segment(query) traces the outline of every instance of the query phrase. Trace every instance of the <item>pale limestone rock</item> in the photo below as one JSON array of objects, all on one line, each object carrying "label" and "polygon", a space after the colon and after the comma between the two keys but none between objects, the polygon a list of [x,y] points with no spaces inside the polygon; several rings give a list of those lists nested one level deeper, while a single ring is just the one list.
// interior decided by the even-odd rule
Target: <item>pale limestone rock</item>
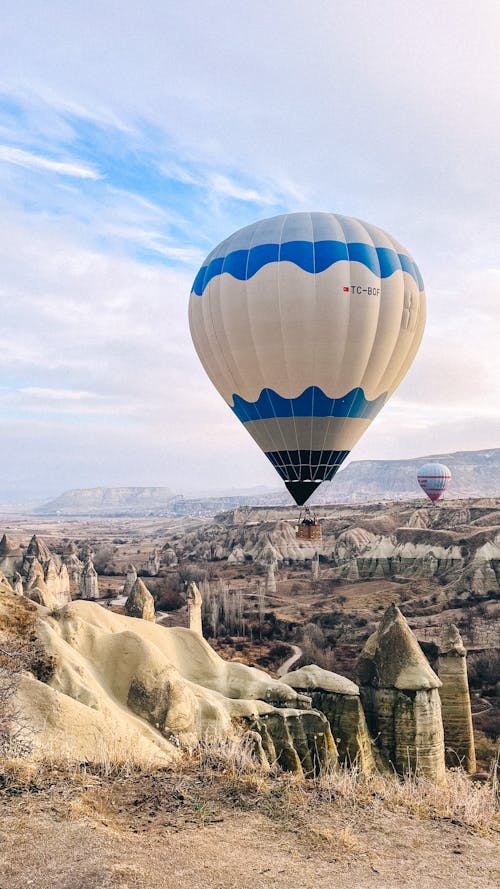
[{"label": "pale limestone rock", "polygon": [[154,622],[155,618],[154,600],[141,578],[137,578],[125,604],[125,611],[128,616],[137,618],[141,618],[145,620]]},{"label": "pale limestone rock", "polygon": [[41,563],[48,561],[52,558],[52,554],[44,541],[35,534],[34,534],[31,539],[26,552],[26,556],[28,559],[35,558]]},{"label": "pale limestone rock", "polygon": [[275,563],[271,562],[268,567],[267,570],[265,588],[265,594],[267,595],[276,593],[277,589],[275,574]]},{"label": "pale limestone rock", "polygon": [[69,578],[67,569],[64,564],[57,565],[52,557],[44,564],[44,575],[45,585],[47,589],[62,606],[71,599]]},{"label": "pale limestone rock", "polygon": [[353,560],[371,544],[376,538],[375,534],[366,530],[366,529],[355,526],[344,531],[337,537],[332,555],[333,560],[337,564],[341,564],[348,561]]},{"label": "pale limestone rock", "polygon": [[147,562],[146,570],[149,576],[153,577],[157,576],[160,568],[160,557],[157,549],[155,548],[150,555]]},{"label": "pale limestone rock", "polygon": [[29,598],[29,592],[31,589],[38,588],[41,592],[46,591],[45,578],[45,573],[41,564],[37,558],[34,557],[24,566],[26,570],[25,583],[26,594]]},{"label": "pale limestone rock", "polygon": [[81,598],[90,599],[98,599],[100,596],[98,582],[98,575],[91,559],[88,558],[83,567],[80,579],[80,594]]},{"label": "pale limestone rock", "polygon": [[0,569],[0,592],[11,594],[15,592],[9,581]]},{"label": "pale limestone rock", "polygon": [[22,550],[16,545],[4,534],[0,542],[0,569],[4,574],[7,579],[11,580],[22,562],[23,554]]},{"label": "pale limestone rock", "polygon": [[439,691],[441,703],[444,732],[446,762],[449,767],[462,766],[468,773],[475,773],[476,765],[473,728],[466,662],[466,651],[460,634],[456,626],[452,625],[444,630],[440,643],[437,669],[442,685]]},{"label": "pale limestone rock", "polygon": [[288,684],[296,690],[310,695],[313,708],[325,714],[329,722],[338,750],[339,759],[343,762],[350,764],[356,763],[364,774],[370,774],[375,767],[372,745],[361,703],[359,689],[357,685],[347,678],[323,669],[315,665],[309,665],[281,677],[282,681]]},{"label": "pale limestone rock", "polygon": [[16,595],[23,595],[24,591],[22,578],[19,572],[16,571],[13,577],[12,582],[12,586],[13,590]]},{"label": "pale limestone rock", "polygon": [[349,582],[358,582],[360,579],[359,570],[357,565],[357,561],[354,559],[349,562],[347,571],[345,575],[345,579]]},{"label": "pale limestone rock", "polygon": [[14,548],[14,546],[10,540],[5,533],[4,533],[0,541],[0,560],[11,553]]},{"label": "pale limestone rock", "polygon": [[[477,550],[471,565],[472,581],[471,586],[474,593],[481,595],[486,595],[491,592],[496,591],[500,588],[500,549],[499,538],[496,538],[494,542],[488,542]],[[498,567],[496,572],[494,566]]]},{"label": "pale limestone rock", "polygon": [[[322,768],[333,768],[337,754],[326,716],[308,708],[311,701],[263,672],[240,664],[223,661],[199,635],[181,627],[168,629],[149,621],[132,619],[103,608],[92,602],[79,600],[56,611],[39,613],[36,628],[38,643],[54,665],[47,686],[28,676],[22,690],[23,712],[36,729],[36,747],[63,750],[69,759],[98,761],[104,755],[113,761],[130,761],[131,751],[148,763],[151,746],[174,757],[179,746],[192,747],[201,737],[233,734],[233,722],[257,730],[270,761],[311,774]],[[0,613],[9,614],[24,601],[11,594],[0,595]],[[279,710],[268,701],[281,701]]]},{"label": "pale limestone rock", "polygon": [[122,594],[127,597],[129,596],[135,583],[137,579],[137,571],[134,565],[130,563],[127,568],[126,580],[122,592]]},{"label": "pale limestone rock", "polygon": [[311,777],[323,771],[335,768],[338,762],[338,754],[328,721],[324,714],[312,709],[298,711],[289,709],[275,709],[258,717],[247,721],[251,729],[258,732],[262,739],[262,745],[269,763],[275,762],[285,770]]},{"label": "pale limestone rock", "polygon": [[197,633],[202,636],[202,597],[199,589],[195,582],[190,582],[187,591],[187,595],[189,622],[189,629],[192,631]]},{"label": "pale limestone rock", "polygon": [[318,581],[320,572],[319,554],[316,553],[311,561],[311,575],[313,581]]},{"label": "pale limestone rock", "polygon": [[241,546],[237,545],[232,550],[227,559],[228,564],[241,564],[245,562],[245,554]]},{"label": "pale limestone rock", "polygon": [[72,541],[70,541],[63,550],[62,557],[63,564],[65,565],[69,576],[70,589],[72,596],[76,597],[80,591],[80,580],[83,567],[83,563],[78,556],[78,550],[76,544]]},{"label": "pale limestone rock", "polygon": [[359,695],[359,687],[353,682],[346,677],[324,669],[316,665],[307,665],[299,669],[285,674],[281,677],[281,681],[294,688],[302,691],[308,693],[318,688],[322,690],[344,695]]},{"label": "pale limestone rock", "polygon": [[360,658],[359,671],[361,694],[368,725],[384,759],[400,774],[410,771],[420,773],[437,782],[444,777],[444,740],[439,693],[440,681],[428,663],[402,614],[393,604],[388,608],[378,629],[367,642]]},{"label": "pale limestone rock", "polygon": [[174,549],[167,545],[162,549],[161,556],[161,564],[168,567],[172,567],[176,566],[178,562],[176,553],[175,553]]}]

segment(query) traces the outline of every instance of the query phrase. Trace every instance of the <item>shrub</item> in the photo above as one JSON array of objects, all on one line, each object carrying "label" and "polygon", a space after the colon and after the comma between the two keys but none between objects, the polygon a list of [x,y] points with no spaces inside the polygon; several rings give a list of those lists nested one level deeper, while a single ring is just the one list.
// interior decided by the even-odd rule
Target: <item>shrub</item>
[{"label": "shrub", "polygon": [[0,638],[0,756],[9,757],[27,756],[32,750],[31,734],[27,723],[22,714],[16,699],[21,673],[25,670],[32,670],[36,657],[36,651],[33,643],[21,641],[17,638],[2,634]]}]

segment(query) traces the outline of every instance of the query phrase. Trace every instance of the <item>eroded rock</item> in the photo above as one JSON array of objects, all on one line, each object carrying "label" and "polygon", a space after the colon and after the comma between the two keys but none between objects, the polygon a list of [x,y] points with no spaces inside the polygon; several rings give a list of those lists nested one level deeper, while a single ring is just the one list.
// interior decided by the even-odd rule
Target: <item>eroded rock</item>
[{"label": "eroded rock", "polygon": [[125,604],[125,612],[128,616],[154,622],[155,618],[154,600],[153,597],[145,585],[141,578],[137,578],[134,584]]},{"label": "eroded rock", "polygon": [[88,599],[98,599],[100,595],[98,583],[98,575],[93,563],[92,559],[88,556],[83,567],[80,578],[80,597]]},{"label": "eroded rock", "polygon": [[340,761],[350,764],[356,763],[363,773],[368,774],[374,770],[375,765],[371,742],[362,705],[358,686],[347,678],[313,665],[309,665],[284,675],[281,680],[298,691],[311,696],[312,707],[326,715],[337,747]]},{"label": "eroded rock", "polygon": [[202,625],[202,598],[201,593],[196,583],[190,582],[188,586],[187,593],[189,629],[203,636]]},{"label": "eroded rock", "polygon": [[439,693],[440,681],[428,663],[404,617],[395,605],[391,605],[387,610],[379,627],[366,644],[360,659],[358,669],[362,702],[369,728],[385,761],[393,766],[399,774],[417,772],[439,782],[444,774],[444,740]]},{"label": "eroded rock", "polygon": [[474,773],[476,768],[475,748],[466,661],[466,651],[457,626],[451,625],[444,630],[440,641],[437,671],[442,684],[439,690],[441,703],[445,745],[446,764],[450,767],[462,766],[468,773]]}]

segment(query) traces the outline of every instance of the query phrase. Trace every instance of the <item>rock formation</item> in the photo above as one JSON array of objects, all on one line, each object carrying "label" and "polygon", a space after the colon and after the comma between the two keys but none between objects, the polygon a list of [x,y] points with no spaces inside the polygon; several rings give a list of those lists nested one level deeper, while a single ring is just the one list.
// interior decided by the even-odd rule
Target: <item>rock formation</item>
[{"label": "rock formation", "polygon": [[241,564],[245,562],[245,554],[241,546],[236,545],[232,550],[227,559],[228,564]]},{"label": "rock formation", "polygon": [[44,571],[42,566],[37,558],[32,558],[29,562],[23,563],[23,568],[25,572],[24,587],[26,596],[41,604],[45,605],[49,607],[53,604],[47,596],[47,589],[45,584]]},{"label": "rock formation", "polygon": [[127,568],[126,580],[122,592],[122,594],[127,597],[129,596],[135,583],[137,579],[137,571],[134,565],[130,563]]},{"label": "rock formation", "polygon": [[71,593],[75,597],[79,595],[80,589],[80,580],[83,567],[83,563],[78,556],[78,550],[76,544],[72,541],[70,541],[63,550],[62,557],[62,561],[66,568],[68,573]]},{"label": "rock formation", "polygon": [[28,559],[35,558],[41,562],[48,561],[52,556],[50,550],[43,540],[35,534],[33,534],[26,551],[26,556]]},{"label": "rock formation", "polygon": [[125,605],[125,612],[129,617],[140,618],[145,620],[154,622],[155,618],[154,600],[141,578],[137,578],[127,599]]},{"label": "rock formation", "polygon": [[18,547],[4,534],[0,542],[0,569],[8,579],[12,578],[21,563],[23,556],[22,550]]},{"label": "rock formation", "polygon": [[[17,567],[13,573],[12,577],[18,572],[21,577],[26,596],[47,607],[51,608],[63,605],[71,599],[70,584],[66,567],[62,562],[58,555],[52,553],[44,541],[34,534],[21,560],[16,562]],[[18,582],[18,591],[20,586]]]},{"label": "rock formation", "polygon": [[202,597],[199,589],[195,582],[190,582],[187,591],[187,596],[189,623],[189,629],[203,636],[202,627]]},{"label": "rock formation", "polygon": [[327,716],[338,751],[339,759],[348,764],[356,763],[363,773],[370,774],[375,766],[371,742],[360,698],[359,687],[348,679],[314,665],[310,665],[284,675],[281,680],[296,690],[311,697],[312,706]]},{"label": "rock formation", "polygon": [[408,527],[413,528],[425,529],[425,528],[429,527],[429,509],[416,509],[411,515],[408,521]]},{"label": "rock formation", "polygon": [[82,570],[80,580],[80,594],[81,598],[90,599],[98,599],[100,595],[98,583],[98,574],[91,559],[87,557]]},{"label": "rock formation", "polygon": [[404,617],[394,604],[387,609],[379,627],[366,643],[359,662],[359,675],[362,699],[369,728],[384,759],[394,767],[398,773],[417,772],[439,782],[444,774],[444,740],[439,693],[440,681],[428,663]]},{"label": "rock formation", "polygon": [[18,595],[23,595],[24,590],[23,589],[23,582],[20,573],[16,571],[13,576],[12,581],[12,587],[14,592]]},{"label": "rock formation", "polygon": [[157,576],[160,568],[160,557],[157,549],[155,547],[148,558],[146,569],[148,575],[152,577]]},{"label": "rock formation", "polygon": [[275,565],[274,561],[269,564],[267,571],[265,589],[265,594],[267,595],[276,593],[277,589],[275,574]]},{"label": "rock formation", "polygon": [[[44,684],[29,674],[23,677],[19,704],[33,729],[36,749],[55,748],[72,759],[96,761],[103,756],[129,760],[132,751],[139,761],[175,762],[183,745],[193,746],[199,738],[233,734],[235,724],[245,723],[262,738],[258,745],[271,763],[277,759],[285,767],[310,774],[335,765],[337,754],[326,716],[310,708],[310,700],[262,671],[241,664],[223,661],[200,635],[183,628],[166,628],[149,621],[131,619],[81,599],[49,614],[38,611],[36,626],[38,643],[54,667]],[[0,617],[2,621],[25,601],[9,593],[0,593]],[[279,701],[278,708],[269,701]]]},{"label": "rock formation", "polygon": [[254,719],[248,720],[249,727],[260,734],[262,741],[262,747],[270,764],[276,762],[286,771],[290,771],[310,777],[317,775],[322,771],[335,768],[338,761],[337,751],[328,720],[323,713],[313,709],[302,710],[276,709],[259,716],[258,720]]},{"label": "rock formation", "polygon": [[457,627],[452,625],[444,630],[440,643],[437,670],[442,685],[439,690],[441,702],[445,747],[446,764],[450,767],[462,766],[468,773],[474,773],[476,766],[474,740],[466,661],[466,651]]},{"label": "rock formation", "polygon": [[319,555],[320,554],[316,553],[311,561],[311,575],[313,581],[318,581],[319,579],[320,564],[319,561]]},{"label": "rock formation", "polygon": [[0,569],[0,592],[6,593],[11,595],[14,591],[9,581]]},{"label": "rock formation", "polygon": [[174,567],[178,562],[176,553],[174,549],[167,544],[161,549],[161,565],[168,567]]}]

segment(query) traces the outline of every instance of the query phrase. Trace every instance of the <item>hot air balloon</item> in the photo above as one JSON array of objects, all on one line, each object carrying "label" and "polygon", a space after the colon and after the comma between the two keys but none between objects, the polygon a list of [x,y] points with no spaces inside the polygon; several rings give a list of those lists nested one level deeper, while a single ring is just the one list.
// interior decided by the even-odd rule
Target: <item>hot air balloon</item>
[{"label": "hot air balloon", "polygon": [[438,463],[427,463],[418,469],[417,478],[419,485],[433,503],[434,503],[441,497],[448,485],[451,475],[450,469],[446,465]]},{"label": "hot air balloon", "polygon": [[190,331],[198,356],[213,384],[279,473],[297,504],[303,505],[322,481],[331,480],[354,446],[406,374],[414,358],[422,337],[426,315],[424,285],[418,269],[408,251],[381,229],[350,217],[324,212],[303,212],[282,215],[257,222],[234,233],[210,253],[195,278],[189,302]]}]

